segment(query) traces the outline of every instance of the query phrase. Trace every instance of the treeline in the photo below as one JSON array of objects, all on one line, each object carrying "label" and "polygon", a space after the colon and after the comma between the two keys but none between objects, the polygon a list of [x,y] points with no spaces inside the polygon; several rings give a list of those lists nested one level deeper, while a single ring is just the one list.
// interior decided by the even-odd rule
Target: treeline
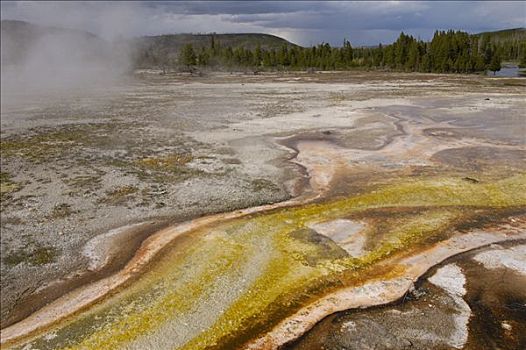
[{"label": "treeline", "polygon": [[412,72],[469,73],[500,70],[502,60],[526,60],[526,44],[525,40],[509,41],[503,40],[497,41],[486,35],[470,35],[463,31],[437,31],[429,43],[401,33],[397,41],[390,45],[367,48],[353,48],[350,42],[345,39],[341,47],[332,47],[326,43],[308,48],[296,46],[284,45],[280,48],[264,49],[258,44],[254,49],[225,47],[212,35],[209,46],[196,49],[190,44],[186,44],[179,52],[178,57],[170,59],[159,57],[154,59],[163,67],[177,66],[189,69],[193,67],[228,68],[243,67],[256,70],[272,69],[295,70],[345,70],[355,68],[380,69]]},{"label": "treeline", "polygon": [[[487,70],[494,71],[500,70],[502,60],[510,58],[504,54],[502,45],[492,43],[484,38],[479,38],[460,31],[436,31],[431,42],[424,42],[402,32],[396,42],[385,47],[358,49],[355,56],[361,66],[386,68],[395,70],[442,73],[473,73]],[[526,55],[526,47],[523,47],[523,55]]]}]

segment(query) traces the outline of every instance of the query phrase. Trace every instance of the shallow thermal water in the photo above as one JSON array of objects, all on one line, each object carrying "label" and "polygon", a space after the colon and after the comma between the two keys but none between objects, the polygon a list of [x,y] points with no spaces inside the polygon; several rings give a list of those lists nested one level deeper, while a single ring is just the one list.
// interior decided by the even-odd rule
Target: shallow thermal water
[{"label": "shallow thermal water", "polygon": [[[263,332],[276,322],[312,300],[339,286],[355,283],[362,278],[371,278],[370,272],[360,278],[359,271],[381,263],[398,251],[415,249],[423,239],[430,244],[446,237],[439,233],[464,216],[462,206],[485,206],[493,209],[526,204],[526,195],[517,191],[517,187],[524,181],[523,177],[514,177],[487,184],[474,184],[459,179],[445,178],[395,183],[365,194],[327,202],[283,209],[232,220],[196,230],[169,246],[157,261],[135,281],[115,295],[51,329],[29,343],[37,349],[76,348],[81,349],[120,348],[195,349],[219,344],[227,348],[239,346],[252,337]],[[344,249],[346,240],[341,230],[347,228],[351,234],[363,228],[341,218],[361,213],[370,208],[388,208],[393,207],[410,209],[407,215],[390,229],[370,252],[359,257],[353,257]],[[312,228],[327,233],[329,227],[336,235],[336,242],[316,232]],[[396,272],[391,268],[383,272],[391,275]],[[381,268],[374,273],[382,275]]]}]

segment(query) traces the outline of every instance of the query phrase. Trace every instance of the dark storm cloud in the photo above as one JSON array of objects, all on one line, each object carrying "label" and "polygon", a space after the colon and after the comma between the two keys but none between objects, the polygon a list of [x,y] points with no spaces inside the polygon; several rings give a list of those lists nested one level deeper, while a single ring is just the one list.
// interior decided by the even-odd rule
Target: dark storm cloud
[{"label": "dark storm cloud", "polygon": [[233,14],[232,21],[244,23],[256,23],[264,27],[275,28],[285,27],[319,29],[338,29],[342,30],[349,29],[402,30],[409,28],[444,28],[489,29],[526,25],[526,4],[522,2],[430,2],[375,2],[371,3],[357,2],[313,3],[293,13],[286,13],[282,12],[249,14],[245,13]]},{"label": "dark storm cloud", "polygon": [[[151,2],[104,2],[44,3],[2,3],[2,18],[15,18],[87,29],[106,36],[155,34],[185,32],[263,32],[278,35],[303,45],[315,44],[323,41],[339,45],[344,37],[349,39],[356,45],[367,45],[391,42],[402,31],[428,40],[436,29],[454,29],[476,32],[526,26],[526,2],[484,1],[479,2],[431,1],[416,2],[410,1],[347,2],[281,1],[181,2]],[[117,24],[125,24],[124,30],[106,19],[117,16]]]},{"label": "dark storm cloud", "polygon": [[161,9],[187,15],[201,15],[240,14],[256,14],[279,13],[291,13],[298,12],[309,6],[313,6],[316,2],[292,1],[220,1],[201,1],[181,2],[145,1],[145,6],[152,8]]}]

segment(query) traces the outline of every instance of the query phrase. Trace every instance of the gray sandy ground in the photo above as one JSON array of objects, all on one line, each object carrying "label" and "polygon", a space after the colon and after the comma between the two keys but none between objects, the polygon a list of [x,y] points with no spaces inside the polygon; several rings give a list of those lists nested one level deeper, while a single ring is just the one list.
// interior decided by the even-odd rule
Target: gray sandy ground
[{"label": "gray sandy ground", "polygon": [[[431,75],[359,74],[348,73],[247,76],[239,75],[213,75],[205,77],[164,76],[142,73],[129,82],[87,93],[72,92],[66,96],[3,96],[1,127],[2,151],[1,165],[3,186],[1,219],[2,233],[1,245],[2,327],[22,317],[13,313],[17,306],[44,289],[52,281],[82,275],[95,263],[84,253],[86,244],[96,236],[125,225],[147,221],[154,226],[215,212],[220,212],[285,200],[295,193],[292,180],[301,175],[301,169],[286,161],[294,152],[275,143],[274,138],[295,135],[330,138],[344,147],[360,150],[379,149],[405,131],[398,126],[400,122],[429,125],[429,137],[439,139],[466,138],[484,140],[486,149],[470,149],[471,156],[465,150],[436,155],[436,161],[470,175],[485,167],[493,146],[523,147],[526,128],[522,115],[526,106],[523,80]],[[491,163],[514,169],[524,168],[524,156],[516,152],[505,152],[505,156]],[[468,170],[463,166],[466,156],[473,164]],[[138,244],[132,240],[122,246]]]}]

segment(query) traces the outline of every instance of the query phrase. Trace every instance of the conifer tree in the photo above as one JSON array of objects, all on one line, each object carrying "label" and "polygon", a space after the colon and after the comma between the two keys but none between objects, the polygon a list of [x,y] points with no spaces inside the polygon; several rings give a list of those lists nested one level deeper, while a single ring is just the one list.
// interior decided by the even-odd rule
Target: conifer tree
[{"label": "conifer tree", "polygon": [[190,67],[196,64],[196,57],[192,44],[188,44],[183,47],[183,48],[180,53],[179,59],[179,63],[185,66],[189,69],[190,69]]},{"label": "conifer tree", "polygon": [[499,53],[497,52],[494,53],[492,57],[490,62],[488,66],[488,69],[493,72],[494,76],[498,70],[499,72],[501,68],[501,58]]}]

